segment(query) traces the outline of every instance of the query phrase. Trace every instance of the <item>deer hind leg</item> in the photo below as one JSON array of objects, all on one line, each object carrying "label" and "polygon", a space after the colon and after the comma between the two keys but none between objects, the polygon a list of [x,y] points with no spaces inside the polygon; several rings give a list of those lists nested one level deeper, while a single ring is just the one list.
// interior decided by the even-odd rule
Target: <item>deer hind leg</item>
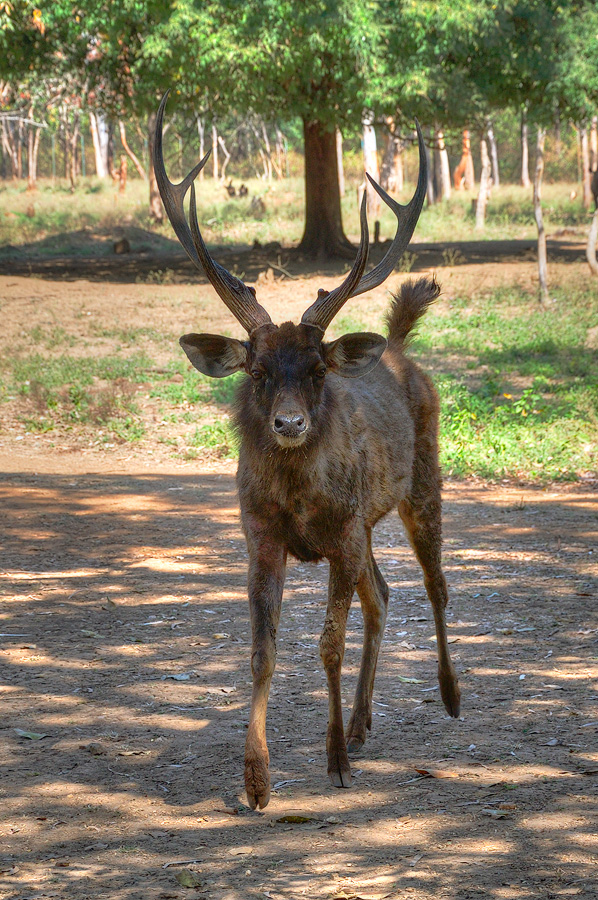
[{"label": "deer hind leg", "polygon": [[358,752],[366,741],[366,730],[371,730],[372,722],[372,699],[378,656],[385,626],[389,594],[388,587],[381,574],[372,553],[371,544],[371,532],[368,532],[368,557],[363,571],[357,585],[357,591],[360,599],[364,623],[364,638],[361,662],[352,713],[346,730],[347,749],[349,754]]},{"label": "deer hind leg", "polygon": [[447,712],[454,717],[458,717],[460,712],[460,691],[456,674],[449,652],[446,629],[445,610],[448,600],[447,584],[441,566],[441,518],[440,477],[433,488],[427,488],[425,497],[414,491],[410,498],[399,503],[399,513],[406,529],[412,547],[423,570],[425,587],[433,609],[435,624],[439,662],[438,669],[440,692]]}]

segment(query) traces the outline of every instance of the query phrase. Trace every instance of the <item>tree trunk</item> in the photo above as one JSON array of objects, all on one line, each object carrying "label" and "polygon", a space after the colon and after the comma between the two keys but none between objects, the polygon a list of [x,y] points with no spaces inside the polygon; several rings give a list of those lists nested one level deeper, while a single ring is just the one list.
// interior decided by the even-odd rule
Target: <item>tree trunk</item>
[{"label": "tree trunk", "polygon": [[396,133],[394,121],[390,117],[386,121],[389,129],[384,152],[380,176],[381,180],[380,183],[384,190],[397,193],[403,190],[404,184],[404,172],[403,159],[404,143]]},{"label": "tree trunk", "polygon": [[101,150],[97,120],[94,112],[90,109],[89,114],[89,119],[95,158],[96,176],[104,178],[106,174],[103,157]]},{"label": "tree trunk", "polygon": [[586,257],[591,271],[593,275],[598,276],[598,262],[596,254],[596,246],[598,238],[598,206],[593,215],[586,248]]},{"label": "tree trunk", "polygon": [[435,172],[436,198],[437,202],[445,199],[449,199],[451,195],[451,187],[450,170],[447,150],[446,150],[443,131],[436,128],[434,134],[434,168]]},{"label": "tree trunk", "polygon": [[343,160],[343,141],[342,134],[339,128],[337,126],[335,130],[336,144],[337,165],[338,171],[339,193],[342,198],[345,194],[345,184]]},{"label": "tree trunk", "polygon": [[539,127],[537,132],[536,161],[533,196],[534,211],[538,232],[538,259],[539,281],[539,300],[541,304],[547,303],[549,298],[547,283],[547,261],[546,238],[544,227],[541,200],[541,192],[544,167],[544,149],[546,130]]},{"label": "tree trunk", "polygon": [[79,113],[77,112],[74,118],[72,130],[70,134],[69,161],[70,159],[69,175],[71,191],[75,190],[77,178],[77,153],[79,130]]},{"label": "tree trunk", "polygon": [[487,129],[488,140],[490,152],[492,171],[492,178],[493,186],[499,187],[500,183],[498,160],[497,146],[493,130],[492,122],[489,122]]},{"label": "tree trunk", "polygon": [[[196,121],[197,121],[198,134],[199,138],[199,156],[200,160],[204,158],[205,152],[205,127],[202,119],[198,116]],[[198,176],[200,180],[204,180],[205,166],[200,172]]]},{"label": "tree trunk", "polygon": [[523,109],[521,117],[521,183],[524,188],[529,188],[531,184],[529,176],[529,160],[528,137],[527,111]]},{"label": "tree trunk", "polygon": [[219,134],[218,139],[218,144],[222,150],[225,158],[223,163],[221,167],[220,179],[223,183],[225,179],[225,171],[231,156],[227,149],[223,139]]},{"label": "tree trunk", "polygon": [[456,190],[464,189],[471,192],[475,187],[475,177],[471,147],[470,133],[468,129],[464,129],[462,135],[462,154],[461,159],[454,172],[454,186]]},{"label": "tree trunk", "polygon": [[590,171],[590,159],[588,130],[586,124],[579,125],[579,135],[581,155],[581,163],[582,201],[584,209],[589,210],[591,205],[591,191],[590,182],[591,178]]},{"label": "tree trunk", "polygon": [[590,167],[594,173],[598,170],[598,116],[594,116],[591,121],[590,138]]},{"label": "tree trunk", "polygon": [[[380,177],[377,152],[376,135],[374,125],[374,118],[372,112],[365,110],[362,119],[362,132],[364,164],[364,170],[379,184]],[[379,217],[380,207],[380,200],[379,196],[369,184],[366,179],[367,203],[367,211],[369,216],[375,218]]]},{"label": "tree trunk", "polygon": [[304,120],[305,176],[305,201],[306,205],[304,233],[298,249],[307,256],[318,258],[341,256],[346,258],[355,256],[355,249],[345,236],[342,225],[335,130],[327,130],[321,122]]},{"label": "tree trunk", "polygon": [[[427,190],[426,197],[428,206],[433,205],[436,201],[436,193],[435,189],[433,160],[431,157],[430,147],[426,143],[425,148],[427,167],[427,171],[428,175],[427,180]],[[431,131],[431,136],[433,141],[433,131]]]},{"label": "tree trunk", "polygon": [[479,190],[476,206],[476,222],[475,227],[477,231],[483,231],[485,227],[485,223],[486,209],[489,195],[491,171],[491,164],[485,134],[481,139],[480,144],[481,166],[481,170]]},{"label": "tree trunk", "polygon": [[17,179],[18,166],[16,145],[15,140],[14,130],[11,123],[4,120],[2,120],[2,143],[7,156],[10,160],[13,179]]},{"label": "tree trunk", "polygon": [[22,156],[23,134],[23,121],[19,118],[17,129],[17,178],[20,179],[22,178]]},{"label": "tree trunk", "polygon": [[[138,158],[131,149],[127,141],[126,134],[125,125],[123,121],[119,119],[119,127],[121,142],[125,151],[131,160],[142,179],[147,180],[147,175],[141,163]],[[121,169],[122,167],[122,161],[121,163]]]},{"label": "tree trunk", "polygon": [[[39,135],[40,129],[29,123],[28,128],[28,150],[27,154],[28,170],[28,185],[27,190],[32,191],[36,190],[37,173],[36,169],[37,157],[36,142],[39,146]],[[33,107],[30,107],[28,115],[30,120],[33,121],[34,112]]]},{"label": "tree trunk", "polygon": [[213,170],[213,176],[214,180],[218,180],[219,169],[218,160],[218,135],[217,130],[215,125],[212,125],[212,148]]},{"label": "tree trunk", "polygon": [[149,207],[150,217],[158,223],[162,223],[164,218],[164,214],[154,169],[153,162],[154,135],[156,124],[156,113],[152,112],[148,118],[149,161],[148,171],[149,193]]}]

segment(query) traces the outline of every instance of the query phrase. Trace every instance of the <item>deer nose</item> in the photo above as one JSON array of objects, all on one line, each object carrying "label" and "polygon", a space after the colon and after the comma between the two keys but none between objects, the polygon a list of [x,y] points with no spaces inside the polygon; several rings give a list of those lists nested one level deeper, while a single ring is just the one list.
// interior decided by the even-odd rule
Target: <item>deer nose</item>
[{"label": "deer nose", "polygon": [[294,415],[280,414],[275,417],[273,425],[273,430],[278,434],[288,437],[297,437],[305,431],[307,426],[303,415]]}]

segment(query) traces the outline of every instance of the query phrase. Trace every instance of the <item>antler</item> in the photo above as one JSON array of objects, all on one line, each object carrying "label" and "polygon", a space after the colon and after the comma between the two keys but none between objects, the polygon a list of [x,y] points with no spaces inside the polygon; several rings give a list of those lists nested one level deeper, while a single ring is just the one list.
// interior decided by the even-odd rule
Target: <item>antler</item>
[{"label": "antler", "polygon": [[349,274],[342,284],[331,292],[320,289],[316,301],[306,311],[303,315],[301,321],[304,324],[315,326],[324,331],[348,298],[354,295],[362,277],[367,262],[369,250],[369,237],[366,207],[367,201],[366,192],[364,192],[360,211],[361,237],[359,248],[355,262]]},{"label": "antler", "polygon": [[[203,270],[219,296],[248,333],[265,324],[271,324],[271,318],[265,309],[257,302],[254,288],[247,285],[211,258],[200,232],[197,217],[194,181],[197,175],[205,165],[210,155],[210,150],[179,184],[174,184],[167,178],[163,157],[163,119],[165,107],[170,91],[166,91],[158,109],[153,148],[153,163],[159,190],[167,213],[176,235],[191,260],[199,270]],[[185,216],[183,202],[189,188],[191,188],[190,205],[191,230]]]},{"label": "antler", "polygon": [[[398,220],[397,231],[390,247],[378,265],[364,277],[359,277],[355,283],[352,278],[363,254],[364,226],[364,205],[362,201],[361,218],[362,235],[356,263],[346,281],[337,289],[329,294],[321,289],[318,293],[318,298],[302,317],[302,322],[317,326],[324,331],[345,302],[350,298],[375,288],[385,281],[394,269],[408,245],[415,229],[425,198],[427,190],[428,167],[424,141],[419,122],[415,120],[419,151],[419,175],[415,193],[407,206],[395,202],[366,172],[369,181],[382,199],[394,213]],[[365,224],[365,235],[367,244],[367,223]],[[367,261],[367,246],[365,257]],[[361,270],[365,268],[365,261]]]}]

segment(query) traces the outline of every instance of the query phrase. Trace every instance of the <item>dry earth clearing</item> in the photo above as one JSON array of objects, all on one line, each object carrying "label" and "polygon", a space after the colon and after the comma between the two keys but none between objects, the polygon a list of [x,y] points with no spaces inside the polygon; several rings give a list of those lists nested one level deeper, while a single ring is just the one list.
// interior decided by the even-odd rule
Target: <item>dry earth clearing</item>
[{"label": "dry earth clearing", "polygon": [[[3,670],[0,897],[132,900],[204,896],[218,900],[252,897],[431,898],[596,898],[597,837],[598,625],[596,615],[598,509],[593,484],[538,488],[451,481],[445,488],[445,564],[452,597],[449,628],[464,697],[462,720],[446,718],[436,689],[432,615],[425,600],[421,576],[394,515],[377,528],[375,553],[391,589],[390,616],[377,679],[373,734],[357,762],[355,788],[341,792],[327,785],[325,758],[326,686],[316,646],[325,610],[326,565],[289,567],[269,721],[274,796],[264,814],[249,812],[242,791],[242,756],[249,701],[249,627],[245,596],[245,555],[234,487],[234,463],[224,460],[173,460],[158,439],[159,421],[139,444],[104,448],[69,434],[24,434],[14,410],[0,434],[3,596],[0,645]],[[66,282],[1,276],[5,346],[15,345],[37,323],[77,330],[89,337],[89,352],[100,352],[110,337],[93,338],[92,326],[150,326],[172,336],[194,327],[235,332],[205,286]],[[260,294],[276,320],[297,315],[320,287],[330,287],[339,277],[264,283]],[[440,274],[448,293],[458,278],[492,286],[507,278],[532,281],[532,261],[465,265]],[[357,603],[350,616],[344,695],[348,712],[359,660],[361,621]],[[367,302],[382,309],[386,298],[382,290]]]}]

